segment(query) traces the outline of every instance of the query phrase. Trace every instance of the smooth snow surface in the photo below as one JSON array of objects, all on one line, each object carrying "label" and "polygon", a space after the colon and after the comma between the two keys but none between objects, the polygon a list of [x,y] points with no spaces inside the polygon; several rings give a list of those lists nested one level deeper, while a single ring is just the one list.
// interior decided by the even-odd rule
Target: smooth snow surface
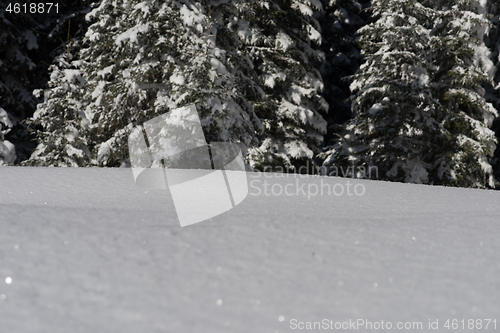
[{"label": "smooth snow surface", "polygon": [[[181,332],[238,332],[259,333],[292,332],[290,320],[309,322],[326,319],[338,322],[365,320],[375,322],[423,322],[423,329],[407,331],[428,332],[429,319],[443,325],[447,319],[495,319],[500,330],[500,192],[321,177],[306,178],[268,174],[249,174],[249,196],[232,210],[211,220],[180,228],[170,193],[165,190],[145,190],[135,186],[131,169],[33,168],[1,167],[0,175],[0,331],[20,333],[35,332],[118,332],[122,333]],[[342,196],[327,195],[326,188],[346,190]],[[310,196],[315,187],[324,187],[323,195]],[[292,195],[265,195],[264,191],[278,193],[281,189]],[[357,331],[370,331],[361,326]],[[333,330],[302,330],[316,332]]]}]

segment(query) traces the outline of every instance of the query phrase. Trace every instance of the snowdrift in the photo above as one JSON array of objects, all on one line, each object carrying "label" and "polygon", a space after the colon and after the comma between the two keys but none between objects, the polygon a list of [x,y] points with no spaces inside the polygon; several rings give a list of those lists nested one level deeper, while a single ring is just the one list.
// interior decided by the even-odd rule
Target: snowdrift
[{"label": "snowdrift", "polygon": [[206,221],[181,228],[168,190],[146,190],[135,186],[131,169],[35,168],[1,167],[0,172],[0,303],[1,331],[22,333],[33,332],[248,332],[335,331],[335,326],[360,331],[399,331],[397,325],[422,324],[414,329],[425,333],[435,321],[444,332],[447,320],[467,324],[469,319],[491,319],[488,330],[500,329],[500,192],[321,177],[303,177],[294,175],[248,173],[249,193],[246,199],[232,210]]}]

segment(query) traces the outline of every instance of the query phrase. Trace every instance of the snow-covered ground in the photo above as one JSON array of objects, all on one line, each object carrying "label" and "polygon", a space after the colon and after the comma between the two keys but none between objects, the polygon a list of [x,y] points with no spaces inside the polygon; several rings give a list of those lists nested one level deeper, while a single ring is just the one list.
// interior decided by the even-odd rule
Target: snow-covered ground
[{"label": "snow-covered ground", "polygon": [[[232,210],[211,220],[180,228],[170,193],[164,190],[146,190],[135,186],[131,169],[37,168],[1,167],[0,172],[0,331],[16,333],[39,332],[118,332],[122,333],[181,332],[227,332],[270,333],[296,331],[314,321],[339,325],[364,320],[374,325],[421,322],[422,328],[407,331],[429,332],[429,321],[439,320],[439,331],[464,331],[443,328],[447,319],[465,320],[466,328],[470,319],[496,319],[496,329],[500,330],[500,192],[415,185],[336,178],[290,176],[247,174],[252,185],[245,201]],[[332,188],[338,193],[344,188],[344,195],[324,194],[307,197],[307,187],[314,191],[315,185]],[[264,191],[277,193],[288,185],[288,195],[265,195]],[[361,324],[356,331],[372,331]],[[307,331],[336,331],[316,329]]]}]

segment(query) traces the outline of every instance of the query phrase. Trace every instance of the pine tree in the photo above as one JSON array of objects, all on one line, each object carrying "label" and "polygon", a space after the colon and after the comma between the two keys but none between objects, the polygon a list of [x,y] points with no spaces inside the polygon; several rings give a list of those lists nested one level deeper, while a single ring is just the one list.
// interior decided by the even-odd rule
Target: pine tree
[{"label": "pine tree", "polygon": [[486,9],[476,0],[435,0],[434,8],[439,9],[440,21],[434,29],[437,44],[433,46],[436,51],[435,60],[438,67],[432,78],[433,95],[439,100],[442,110],[439,117],[444,129],[444,136],[439,145],[441,156],[437,158],[433,176],[438,184],[466,187],[495,187],[495,182],[490,161],[496,148],[497,141],[491,128],[494,119],[498,114],[491,104],[486,102],[483,84],[491,81],[494,72],[494,68],[483,40],[489,22],[486,18]]},{"label": "pine tree", "polygon": [[[194,102],[199,112],[206,138],[210,141],[230,141],[254,148],[249,155],[256,168],[269,163],[273,148],[277,147],[279,157],[283,156],[284,164],[294,157],[310,159],[320,143],[325,125],[319,112],[325,104],[318,94],[321,87],[321,77],[310,64],[317,55],[310,46],[309,35],[317,31],[309,28],[313,16],[299,12],[308,8],[305,4],[282,2],[276,11],[269,11],[265,6],[279,6],[275,3],[264,4],[256,1],[230,2],[210,6],[210,2],[116,1],[103,0],[86,16],[92,23],[80,44],[81,48],[72,59],[60,61],[51,68],[53,81],[49,90],[45,92],[47,99],[39,107],[32,126],[41,126],[39,133],[42,143],[30,163],[58,165],[60,158],[59,152],[68,150],[73,153],[64,157],[66,164],[116,166],[126,163],[128,158],[127,137],[132,127],[170,110]],[[55,135],[47,126],[54,117],[71,123]],[[280,27],[287,19],[287,30]],[[67,121],[60,113],[71,116]],[[47,144],[58,142],[62,147]],[[72,88],[63,91],[60,86]],[[301,23],[291,27],[291,22]]]},{"label": "pine tree", "polygon": [[[25,141],[27,134],[21,122],[33,110],[36,103],[35,98],[31,95],[31,91],[36,84],[39,71],[36,51],[39,47],[38,24],[30,14],[24,14],[7,11],[7,4],[2,3],[0,14],[0,110],[4,110],[0,116],[0,125],[2,133],[0,137],[0,159],[6,162],[13,163],[16,158],[16,150],[13,145]],[[17,150],[17,155],[23,156],[25,152],[23,148]]]},{"label": "pine tree", "polygon": [[35,89],[32,94],[40,100],[33,115],[25,121],[38,141],[38,145],[32,154],[29,160],[23,161],[21,165],[54,166],[86,166],[90,161],[90,152],[87,146],[87,137],[80,135],[88,129],[89,125],[88,119],[82,119],[83,113],[81,109],[86,82],[80,70],[83,62],[74,58],[80,48],[82,37],[86,30],[87,26],[84,19],[85,15],[91,9],[87,6],[96,1],[83,2],[75,0],[60,3],[58,8],[59,12],[46,17],[41,28],[43,41],[46,45],[44,51],[47,60],[53,58],[53,64],[46,70],[51,74],[47,81],[44,85],[46,89]]},{"label": "pine tree", "polygon": [[321,75],[314,65],[321,57],[321,53],[312,48],[321,39],[319,22],[314,18],[315,11],[322,9],[320,1],[280,0],[278,1],[248,1],[236,3],[237,13],[227,20],[232,23],[230,30],[239,36],[239,44],[237,51],[240,56],[248,59],[251,75],[264,93],[262,97],[257,96],[252,102],[256,113],[264,125],[264,133],[259,136],[261,145],[249,150],[250,163],[253,167],[260,170],[307,172],[315,172],[312,157],[319,152],[326,129],[326,123],[323,116],[329,106],[320,95],[323,85]]},{"label": "pine tree", "polygon": [[[196,6],[178,4],[179,9],[172,3],[144,3],[137,1],[101,1],[86,17],[92,22],[72,63],[59,62],[51,69],[56,81],[52,85],[45,103],[39,106],[39,111],[34,118],[34,125],[41,125],[46,130],[39,133],[43,141],[48,143],[59,142],[63,147],[43,143],[32,157],[32,163],[38,164],[44,159],[53,165],[59,165],[61,158],[59,154],[69,143],[68,150],[74,153],[66,157],[65,163],[80,165],[98,164],[105,166],[119,166],[127,161],[127,137],[132,127],[167,111],[178,104],[187,103],[191,91],[172,98],[170,92],[173,86],[183,86],[185,80],[180,69],[189,68],[192,54],[196,51],[202,53],[200,40],[204,34],[202,22],[205,17]],[[46,118],[49,122],[65,112],[70,114],[75,130],[59,125],[64,130],[57,133],[42,123]],[[78,80],[75,89],[64,89],[66,76],[57,74],[72,70]],[[68,108],[69,99],[80,104],[75,108]],[[190,42],[194,34],[196,38],[195,44]],[[54,134],[60,139],[50,138]],[[77,143],[78,147],[74,147],[71,143]],[[73,98],[75,92],[80,95]],[[83,150],[89,153],[82,155]],[[50,105],[59,106],[54,109]]]},{"label": "pine tree", "polygon": [[[492,86],[487,84],[487,98],[488,102],[492,103],[496,110],[500,112],[500,4],[496,1],[491,0],[488,7],[491,17],[490,21],[492,26],[486,39],[486,43],[491,53],[490,57],[495,65],[496,71]],[[500,145],[498,145],[494,156],[493,163],[494,173],[497,180],[500,180]],[[500,117],[497,117],[492,128],[496,133],[497,140],[500,140]]]},{"label": "pine tree", "polygon": [[392,0],[373,1],[373,13],[375,21],[359,30],[365,61],[350,87],[357,93],[353,96],[353,110],[357,115],[346,127],[346,132],[336,145],[324,156],[328,156],[324,164],[328,167],[354,167],[354,171],[364,171],[371,167],[377,167],[379,177],[394,181],[473,187],[493,186],[493,178],[488,158],[495,147],[495,140],[489,127],[496,111],[484,99],[481,84],[487,80],[488,60],[484,55],[484,45],[482,39],[486,22],[480,14],[474,12],[476,7],[472,1],[453,2],[449,10],[444,2],[434,3],[424,2],[426,6],[415,0],[396,1]]},{"label": "pine tree", "polygon": [[376,167],[380,176],[395,181],[422,183],[428,183],[428,170],[435,153],[429,139],[437,136],[440,131],[440,125],[436,119],[436,102],[432,96],[429,80],[433,66],[428,56],[432,37],[431,32],[427,27],[434,18],[433,12],[414,0],[397,1],[391,0],[372,1],[373,22],[359,29],[359,38],[364,58],[359,73],[353,76],[351,89],[357,93],[352,98],[352,110],[357,116],[346,125],[345,133],[324,157],[329,155],[323,166],[330,167],[335,174],[340,174],[339,169],[347,170],[352,167],[357,176],[363,176],[364,170]]},{"label": "pine tree", "polygon": [[[209,3],[186,1],[181,3],[156,1],[148,4],[144,3],[124,2],[118,5],[110,1],[103,1],[100,6],[89,14],[89,18],[95,18],[97,22],[90,26],[86,36],[89,46],[82,50],[81,56],[93,65],[86,75],[89,79],[87,98],[90,102],[87,109],[93,124],[90,134],[93,145],[92,150],[97,153],[97,164],[115,166],[126,161],[128,152],[126,140],[132,126],[186,104],[195,103],[208,141],[226,141],[241,142],[246,145],[256,144],[255,132],[261,124],[250,105],[235,86],[235,77],[227,68],[226,50],[214,44],[217,30],[209,27]],[[109,25],[120,21],[110,31]],[[214,9],[214,19],[218,16]]]},{"label": "pine tree", "polygon": [[0,108],[0,166],[6,164],[10,164],[15,162],[16,158],[16,154],[14,145],[9,141],[5,139],[5,135],[11,131],[13,125],[7,113],[4,109]]},{"label": "pine tree", "polygon": [[[23,121],[28,117],[32,116],[39,101],[32,93],[33,90],[44,86],[49,78],[47,70],[52,61],[55,48],[61,45],[61,38],[66,39],[69,19],[74,21],[69,35],[73,36],[78,30],[82,15],[86,10],[85,1],[77,0],[51,2],[50,12],[48,5],[43,4],[43,13],[32,13],[33,9],[27,1],[27,13],[24,13],[23,2],[1,2],[0,23],[0,106],[8,115],[10,127],[8,131],[4,122],[4,129],[3,140],[7,140],[14,144],[16,154],[10,154],[11,157],[17,155],[16,161],[19,162],[28,158],[36,145],[34,138],[30,136]],[[35,10],[42,10],[38,2]],[[65,52],[67,47],[63,47]]]},{"label": "pine tree", "polygon": [[81,69],[83,62],[79,60],[73,60],[73,55],[69,50],[73,47],[77,47],[78,42],[72,41],[68,46],[68,52],[61,54],[55,59],[56,63],[49,68],[51,75],[48,84],[49,89],[44,90],[40,89],[34,91],[37,96],[43,96],[44,101],[38,105],[32,119],[27,120],[28,125],[35,130],[39,143],[29,160],[25,161],[23,165],[50,166],[85,166],[90,163],[91,155],[88,146],[88,141],[85,135],[90,123],[81,108],[87,82],[82,76]]}]

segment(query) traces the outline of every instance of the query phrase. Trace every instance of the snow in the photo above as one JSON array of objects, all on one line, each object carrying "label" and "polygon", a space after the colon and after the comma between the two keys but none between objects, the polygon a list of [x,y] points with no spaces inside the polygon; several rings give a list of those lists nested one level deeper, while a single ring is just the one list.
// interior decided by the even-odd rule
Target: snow
[{"label": "snow", "polygon": [[311,5],[312,6],[321,11],[322,9],[323,11],[323,7],[320,0],[308,0],[308,1]]},{"label": "snow", "polygon": [[175,73],[171,75],[169,79],[170,82],[179,85],[184,85],[185,81],[185,76],[180,73]]},{"label": "snow", "polygon": [[9,141],[4,139],[5,135],[10,132],[11,128],[13,127],[13,123],[11,121],[7,112],[2,108],[0,108],[0,166],[4,164],[14,163],[17,157],[14,145]]},{"label": "snow", "polygon": [[309,26],[308,29],[309,36],[310,40],[314,41],[319,44],[321,43],[321,41],[322,37],[320,32],[312,27],[313,26]]},{"label": "snow", "polygon": [[264,84],[270,88],[274,88],[275,84],[275,75],[269,74],[270,73],[265,73],[261,75],[264,81]]},{"label": "snow", "polygon": [[308,16],[313,16],[314,12],[310,7],[304,4],[298,2],[294,2],[292,6],[292,8],[298,9],[303,15]]},{"label": "snow", "polygon": [[95,103],[96,105],[100,105],[100,103],[104,94],[104,89],[106,85],[107,82],[105,81],[99,81],[92,93],[91,95],[93,99],[97,99]]},{"label": "snow", "polygon": [[288,78],[284,72],[273,73],[267,72],[260,75],[260,78],[264,83],[267,86],[273,89],[276,83],[276,80],[283,82]]},{"label": "snow", "polygon": [[113,142],[114,144],[115,138],[111,138],[111,139],[103,143],[99,146],[97,157],[97,161],[98,163],[102,161],[105,157],[109,156],[112,152],[111,144],[112,146]]},{"label": "snow", "polygon": [[376,114],[384,109],[383,105],[380,103],[375,103],[368,111],[368,112],[371,116],[375,116]]},{"label": "snow", "polygon": [[2,108],[0,108],[0,129],[4,130],[1,132],[0,133],[5,134],[9,131],[5,130],[2,129],[6,128],[10,129],[13,125],[13,124],[10,119],[7,112]]},{"label": "snow", "polygon": [[217,71],[218,73],[223,75],[228,73],[228,72],[224,64],[219,60],[215,58],[211,58],[210,60],[211,66],[212,64],[212,69]]},{"label": "snow", "polygon": [[[78,149],[75,148],[70,145],[66,145],[65,149],[66,149],[67,154],[70,156],[74,155],[81,158],[85,155],[84,154],[82,150]],[[72,141],[74,140],[70,140],[68,141]]]},{"label": "snow", "polygon": [[293,142],[289,142],[285,143],[285,148],[288,154],[293,157],[296,158],[313,158],[314,154],[312,150],[308,148],[306,143],[297,141],[291,141]]},{"label": "snow", "polygon": [[0,141],[0,167],[4,164],[14,163],[17,157],[15,147],[10,141],[6,140],[2,141]]},{"label": "snow", "polygon": [[[2,167],[0,171],[0,312],[2,316],[2,332],[215,332],[292,332],[291,321],[317,321],[325,319],[341,322],[359,319],[390,322],[419,321],[425,326],[420,332],[430,332],[426,323],[437,320],[442,326],[447,319],[491,318],[499,320],[500,306],[498,298],[500,192],[337,178],[248,173],[249,195],[239,206],[211,220],[183,228],[179,225],[170,193],[164,190],[146,190],[135,186],[131,169]],[[343,195],[327,194],[327,189],[346,190]],[[291,195],[275,195],[280,189]]]},{"label": "snow", "polygon": [[289,112],[297,116],[303,124],[308,124],[322,133],[326,133],[326,129],[327,125],[326,121],[318,114],[311,110],[304,107],[295,105],[285,100],[283,100],[279,108],[280,112]]},{"label": "snow", "polygon": [[400,162],[395,163],[392,168],[388,171],[388,175],[395,178],[400,168],[402,169],[406,176],[404,181],[407,183],[422,184],[428,182],[428,173],[425,167],[421,161],[409,160],[408,161]]},{"label": "snow", "polygon": [[144,14],[144,16],[145,18],[148,13],[149,15],[150,9],[149,4],[146,2],[142,2],[134,6],[135,9],[140,9]]},{"label": "snow", "polygon": [[279,31],[276,35],[275,48],[281,50],[285,52],[289,50],[294,44],[294,41],[285,33],[281,31]]},{"label": "snow", "polygon": [[[62,79],[66,82],[78,82],[82,84],[86,83],[85,79],[82,77],[81,72],[79,69],[64,69],[64,79]],[[58,73],[56,72],[55,72],[51,74],[51,79],[54,79],[53,76],[54,73]]]},{"label": "snow", "polygon": [[149,31],[149,23],[145,23],[147,24],[140,24],[133,27],[124,32],[116,37],[115,43],[117,46],[121,46],[123,41],[127,41],[128,40],[132,43],[137,43],[138,41],[138,35],[140,34],[144,34]]},{"label": "snow", "polygon": [[104,68],[101,70],[97,71],[97,75],[103,77],[101,78],[105,79],[107,74],[112,74],[113,68],[115,67],[114,63],[113,65],[108,66]]},{"label": "snow", "polygon": [[205,17],[193,6],[189,6],[191,7],[189,9],[184,3],[180,9],[180,17],[184,25],[190,27],[195,27],[198,31],[199,32],[203,32],[204,28],[203,27]]}]

